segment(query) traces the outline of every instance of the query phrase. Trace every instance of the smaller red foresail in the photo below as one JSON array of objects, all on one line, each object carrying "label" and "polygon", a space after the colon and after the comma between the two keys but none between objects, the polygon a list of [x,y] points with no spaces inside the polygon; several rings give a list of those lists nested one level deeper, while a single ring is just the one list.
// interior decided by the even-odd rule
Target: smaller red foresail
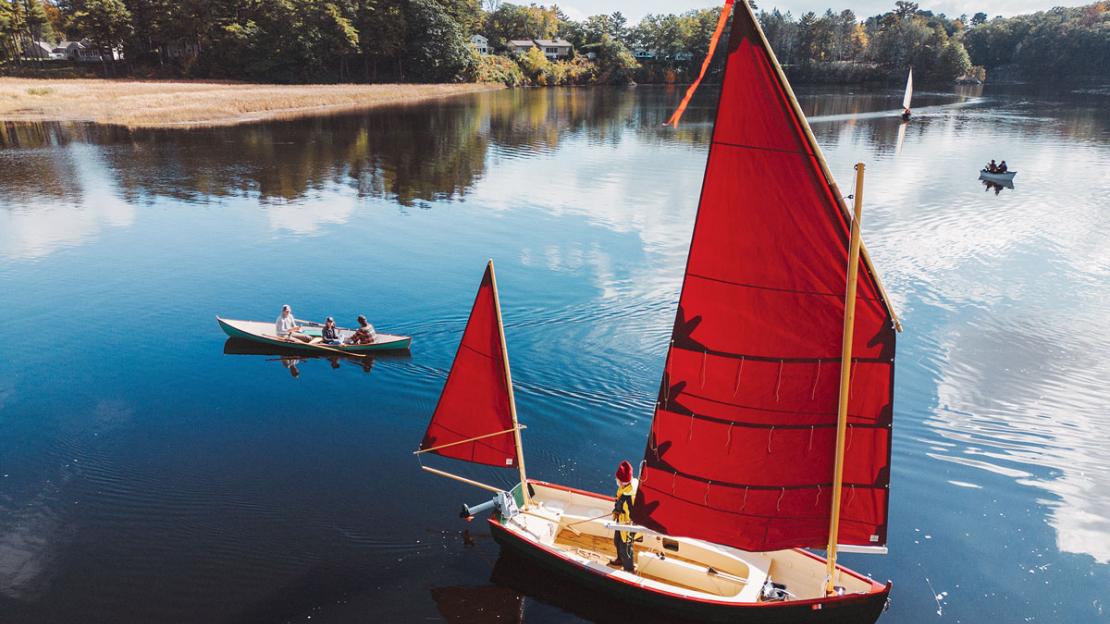
[{"label": "smaller red foresail", "polygon": [[516,454],[514,430],[507,380],[491,263],[486,269],[450,372],[429,426],[420,445],[420,450],[460,460],[501,467],[516,467]]}]

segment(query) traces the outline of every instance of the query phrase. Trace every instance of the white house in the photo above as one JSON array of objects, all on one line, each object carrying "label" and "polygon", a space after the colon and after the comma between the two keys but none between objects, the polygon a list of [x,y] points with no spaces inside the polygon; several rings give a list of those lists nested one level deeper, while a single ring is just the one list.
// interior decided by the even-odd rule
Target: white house
[{"label": "white house", "polygon": [[552,60],[568,58],[570,55],[573,47],[571,43],[564,39],[547,40],[541,39],[537,39],[533,41],[543,52],[547,58]]},{"label": "white house", "polygon": [[510,53],[515,54],[526,54],[531,48],[535,46],[535,42],[529,38],[528,40],[511,40],[507,42],[507,46]]},{"label": "white house", "polygon": [[656,55],[654,51],[640,48],[634,50],[634,55],[636,59],[641,60],[649,60],[654,59]]},{"label": "white house", "polygon": [[23,50],[23,57],[30,59],[48,60],[55,57],[52,56],[52,46],[44,41],[34,41]]},{"label": "white house", "polygon": [[61,58],[73,61],[77,61],[78,51],[85,47],[80,42],[63,40],[56,45],[53,49],[53,54]]},{"label": "white house", "polygon": [[479,34],[474,34],[470,36],[470,44],[481,54],[489,54],[488,42],[487,38]]},{"label": "white house", "polygon": [[112,60],[114,61],[123,59],[123,52],[121,48],[110,48],[110,59],[102,59],[102,48],[96,43],[87,38],[81,40],[75,50],[75,55],[72,59],[78,62],[100,62],[103,60]]}]

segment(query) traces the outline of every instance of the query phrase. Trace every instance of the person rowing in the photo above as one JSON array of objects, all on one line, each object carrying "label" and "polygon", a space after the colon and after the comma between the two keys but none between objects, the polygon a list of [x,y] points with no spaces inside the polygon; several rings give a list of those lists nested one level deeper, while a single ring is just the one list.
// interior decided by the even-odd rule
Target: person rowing
[{"label": "person rowing", "polygon": [[302,327],[298,325],[289,305],[283,305],[281,313],[275,323],[275,329],[277,337],[287,340],[295,340],[307,343],[319,342],[319,339],[315,339],[301,332]]},{"label": "person rowing", "polygon": [[368,323],[365,315],[358,315],[357,320],[359,326],[354,333],[348,340],[348,344],[357,345],[368,345],[374,342],[376,336],[376,332],[372,325]]}]

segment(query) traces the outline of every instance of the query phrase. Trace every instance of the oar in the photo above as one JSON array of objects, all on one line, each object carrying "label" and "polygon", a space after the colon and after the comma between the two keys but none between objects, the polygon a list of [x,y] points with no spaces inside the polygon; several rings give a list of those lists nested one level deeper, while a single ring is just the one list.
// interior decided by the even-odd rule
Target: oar
[{"label": "oar", "polygon": [[350,352],[321,345],[298,341],[293,339],[277,337],[273,337],[280,341],[301,346],[313,348],[336,353],[341,355],[360,358],[366,357],[365,354]]}]

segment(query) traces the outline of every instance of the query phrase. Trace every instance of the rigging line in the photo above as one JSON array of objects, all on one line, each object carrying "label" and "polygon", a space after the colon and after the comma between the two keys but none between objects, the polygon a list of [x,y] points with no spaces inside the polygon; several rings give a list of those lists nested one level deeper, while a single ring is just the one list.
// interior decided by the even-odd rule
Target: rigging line
[{"label": "rigging line", "polygon": [[[688,272],[686,276],[731,286],[792,294],[826,297],[842,298],[843,294],[815,291],[791,289],[756,284],[744,282],[739,282],[692,272]],[[880,301],[880,298],[866,296],[862,293],[857,295],[857,299],[871,301]]]},{"label": "rigging line", "polygon": [[851,362],[849,369],[849,399],[851,399],[853,395],[854,383],[855,377],[854,370],[857,363],[854,358]]},{"label": "rigging line", "polygon": [[[832,487],[832,482],[808,483],[804,484],[770,485],[763,485],[747,483],[739,483],[713,480],[715,485],[735,489],[750,488],[762,491],[769,491],[784,488],[791,490],[808,490],[818,487]],[[669,465],[657,469],[663,472],[672,472],[672,479],[680,476],[687,481],[706,483],[709,479],[688,473],[680,473]],[[887,485],[859,482],[853,483],[844,482],[844,486],[872,490],[887,490]]]},{"label": "rigging line", "polygon": [[[837,423],[833,422],[810,424],[803,423],[795,424],[778,423],[774,424],[746,421],[715,417],[701,414],[672,412],[665,410],[667,414],[681,418],[688,418],[721,424],[731,424],[752,429],[763,429],[771,427],[777,427],[789,430],[801,430],[810,427],[835,428]],[[867,423],[856,423],[855,426],[867,429],[889,429],[891,424]],[[770,413],[796,413],[783,410],[772,410],[756,408],[745,408]],[[807,414],[803,412],[797,415],[807,415],[828,416],[828,414]]]},{"label": "rigging line", "polygon": [[776,512],[781,511],[781,503],[785,494],[786,490],[785,487],[783,487],[779,497],[776,504]]},{"label": "rigging line", "polygon": [[700,388],[704,389],[706,378],[706,374],[707,358],[708,354],[707,350],[703,350],[703,355],[700,372]]},{"label": "rigging line", "polygon": [[778,370],[778,374],[775,389],[775,395],[776,403],[780,402],[780,392],[782,374],[784,366],[784,361],[780,360],[780,365]]},{"label": "rigging line", "polygon": [[460,344],[460,347],[468,350],[481,356],[485,357],[489,359],[493,359],[494,357],[493,355],[482,352],[475,348],[465,344]]},{"label": "rigging line", "polygon": [[772,454],[772,440],[775,426],[772,425],[768,433],[768,439],[767,450],[768,454]]},{"label": "rigging line", "polygon": [[737,370],[734,388],[733,393],[734,398],[740,389],[742,372],[745,361],[745,356],[741,356],[740,359]]},{"label": "rigging line", "polygon": [[821,367],[821,362],[819,359],[817,362],[816,373],[813,388],[811,392],[811,400],[814,400],[816,391],[820,377]]},{"label": "rigging line", "polygon": [[714,140],[712,144],[741,149],[748,149],[756,151],[763,151],[779,153],[802,156],[808,158],[816,157],[814,154],[803,149],[799,150],[751,145],[718,140]]},{"label": "rigging line", "polygon": [[414,455],[419,455],[424,453],[433,452],[446,448],[480,440],[500,435],[511,433],[515,431],[526,429],[527,427],[523,425],[522,425],[505,430],[482,435],[437,446],[425,449],[419,449],[413,452]]},{"label": "rigging line", "polygon": [[[778,361],[789,362],[793,364],[799,363],[824,362],[838,363],[843,359],[839,356],[835,357],[776,357],[720,351],[711,348],[707,349],[701,344],[688,346],[676,345],[673,340],[670,344],[670,350],[679,349],[689,352],[696,353],[699,349],[717,357],[743,359],[749,358],[759,362],[773,362]],[[879,357],[856,357],[855,361],[867,363],[892,364],[893,359],[889,357],[885,358]]]}]

